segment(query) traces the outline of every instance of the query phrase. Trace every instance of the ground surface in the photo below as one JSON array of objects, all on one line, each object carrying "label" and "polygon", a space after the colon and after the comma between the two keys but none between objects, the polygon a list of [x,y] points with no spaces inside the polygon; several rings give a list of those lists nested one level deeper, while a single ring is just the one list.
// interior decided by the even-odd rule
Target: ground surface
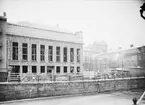
[{"label": "ground surface", "polygon": [[[34,99],[26,100],[12,101],[0,103],[2,105],[133,105],[132,100],[133,97],[135,97],[139,98],[145,90],[141,90],[137,89],[136,90],[126,91],[117,92],[109,93],[103,93],[92,95],[78,96],[66,97],[68,96],[62,97],[48,98]],[[145,105],[145,100],[142,100],[142,101],[141,105]]]}]

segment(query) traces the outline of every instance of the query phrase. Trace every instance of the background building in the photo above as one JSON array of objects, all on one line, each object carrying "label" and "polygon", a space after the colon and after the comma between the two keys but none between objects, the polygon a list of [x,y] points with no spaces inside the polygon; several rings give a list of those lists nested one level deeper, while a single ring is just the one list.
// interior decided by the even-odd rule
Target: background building
[{"label": "background building", "polygon": [[87,46],[84,46],[83,51],[83,56],[84,60],[83,58],[84,67],[84,71],[95,71],[97,67],[96,65],[97,61],[96,63],[93,59],[93,55],[101,53],[106,53],[108,48],[107,44],[105,43],[107,42],[101,41],[94,41],[96,42],[92,42],[94,43]]},{"label": "background building", "polygon": [[7,74],[10,69],[10,75],[15,74],[15,76],[19,76],[21,81],[26,79],[25,77],[29,75],[43,75],[41,76],[43,79],[47,79],[47,77],[45,78],[43,77],[50,74],[53,75],[60,75],[73,74],[82,72],[82,60],[83,56],[82,55],[83,51],[82,42],[82,37],[80,32],[78,32],[74,34],[65,30],[63,30],[58,27],[54,27],[38,26],[34,24],[27,23],[27,24],[23,22],[24,23],[16,24],[8,23],[6,17],[1,16],[0,19],[0,66],[1,78],[6,78],[2,76]]},{"label": "background building", "polygon": [[132,76],[145,76],[145,46],[140,46],[142,47],[133,47],[128,49],[115,51],[113,52],[104,53],[93,55],[93,62],[98,62],[94,65],[97,65],[97,70],[95,71],[98,71],[103,74],[108,74],[112,72],[118,74],[123,75],[121,74]]}]

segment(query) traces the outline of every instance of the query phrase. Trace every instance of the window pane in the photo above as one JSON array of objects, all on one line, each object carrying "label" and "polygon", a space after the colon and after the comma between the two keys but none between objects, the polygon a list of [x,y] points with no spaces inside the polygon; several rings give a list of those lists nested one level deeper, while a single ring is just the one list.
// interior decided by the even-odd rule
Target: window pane
[{"label": "window pane", "polygon": [[56,47],[56,61],[59,62],[60,60],[60,47]]},{"label": "window pane", "polygon": [[32,73],[37,73],[37,67],[36,66],[32,66]]},{"label": "window pane", "polygon": [[41,73],[45,73],[45,66],[41,66]]},{"label": "window pane", "polygon": [[74,62],[74,49],[72,48],[70,48],[70,62]]},{"label": "window pane", "polygon": [[23,60],[27,60],[27,52],[28,54],[27,47],[27,43],[23,43],[22,46],[22,58]]},{"label": "window pane", "polygon": [[36,51],[37,49],[36,48],[36,44],[32,44],[32,61],[36,61],[36,53],[37,55]]},{"label": "window pane", "polygon": [[77,49],[77,62],[80,62],[80,49]]},{"label": "window pane", "polygon": [[53,61],[53,46],[48,46],[48,61]]},{"label": "window pane", "polygon": [[68,48],[64,47],[64,51],[63,54],[64,58],[64,62],[67,62],[67,49]]},{"label": "window pane", "polygon": [[12,45],[12,59],[14,60],[18,60],[18,42],[13,42]]},{"label": "window pane", "polygon": [[56,69],[56,73],[60,73],[60,66],[57,66]]},{"label": "window pane", "polygon": [[67,73],[67,67],[65,65],[64,69],[64,73]]},{"label": "window pane", "polygon": [[40,60],[43,61],[45,60],[45,46],[44,45],[40,45]]}]

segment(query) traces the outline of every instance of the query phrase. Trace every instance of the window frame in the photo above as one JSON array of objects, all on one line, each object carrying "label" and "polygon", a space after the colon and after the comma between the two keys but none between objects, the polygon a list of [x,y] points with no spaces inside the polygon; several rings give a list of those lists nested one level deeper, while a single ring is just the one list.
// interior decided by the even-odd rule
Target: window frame
[{"label": "window frame", "polygon": [[[60,66],[56,66],[56,73],[59,74],[61,73],[61,69]],[[60,69],[58,69],[58,68],[59,68]],[[58,71],[59,70],[59,73]]]},{"label": "window frame", "polygon": [[[22,60],[23,60],[27,61],[28,59],[28,44],[26,43],[22,43]],[[26,53],[25,54],[25,52],[26,52]],[[26,57],[26,58],[25,59],[25,57]]]},{"label": "window frame", "polygon": [[48,61],[51,62],[53,61],[53,46],[48,46]]},{"label": "window frame", "polygon": [[56,62],[60,62],[62,60],[60,59],[61,51],[60,46],[57,46],[56,49]]},{"label": "window frame", "polygon": [[74,48],[70,48],[70,62],[74,62]]},{"label": "window frame", "polygon": [[[18,60],[19,57],[18,56],[19,51],[18,53],[19,48],[18,50],[18,44],[19,46],[18,42],[12,42],[12,60]],[[15,44],[17,45],[14,45]]]},{"label": "window frame", "polygon": [[80,55],[80,49],[78,47],[77,52],[77,62],[80,63],[80,58],[81,60]]},{"label": "window frame", "polygon": [[[63,72],[66,73],[68,72],[68,67],[66,66],[63,67]],[[66,68],[66,69],[65,70],[65,68]]]},{"label": "window frame", "polygon": [[63,62],[67,62],[67,47],[64,47],[63,50]]},{"label": "window frame", "polygon": [[40,45],[40,61],[45,61],[45,45]]},{"label": "window frame", "polygon": [[37,59],[37,45],[36,44],[32,44],[31,47],[31,59],[32,61],[36,61]]}]

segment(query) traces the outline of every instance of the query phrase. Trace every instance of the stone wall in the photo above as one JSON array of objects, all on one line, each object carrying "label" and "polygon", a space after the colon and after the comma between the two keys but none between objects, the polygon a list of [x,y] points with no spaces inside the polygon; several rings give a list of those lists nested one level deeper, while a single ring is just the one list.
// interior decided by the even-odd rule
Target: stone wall
[{"label": "stone wall", "polygon": [[91,81],[84,81],[66,82],[62,82],[44,83],[6,83],[0,83],[0,101],[14,100],[31,98],[46,97],[54,96],[67,95],[85,94],[95,93],[96,94],[100,92],[112,91],[125,90],[141,88],[145,88],[145,78],[136,78],[132,79],[115,80]]}]

